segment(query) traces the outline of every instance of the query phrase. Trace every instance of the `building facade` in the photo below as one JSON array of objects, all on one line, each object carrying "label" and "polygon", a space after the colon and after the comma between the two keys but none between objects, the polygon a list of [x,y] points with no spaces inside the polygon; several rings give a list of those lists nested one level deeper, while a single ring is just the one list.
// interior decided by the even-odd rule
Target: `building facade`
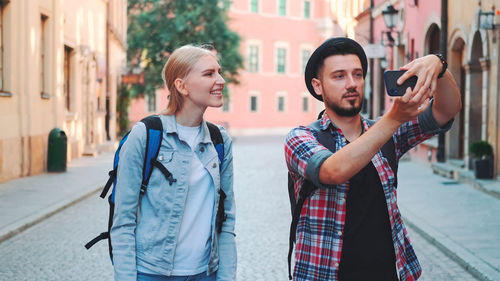
[{"label": "building facade", "polygon": [[93,155],[104,149],[111,148],[116,132],[115,117],[116,89],[126,58],[126,0],[96,0],[88,1],[66,0],[1,0],[1,13],[0,96],[0,126],[3,132],[0,136],[0,182],[19,177],[33,175],[45,172],[47,165],[48,135],[53,128],[61,128],[67,136],[67,161],[85,154]]},{"label": "building facade", "polygon": [[[451,158],[463,159],[465,167],[471,168],[471,157],[468,151],[468,147],[473,141],[482,140],[488,141],[493,147],[495,164],[495,175],[500,175],[500,155],[497,151],[500,147],[499,131],[500,117],[499,111],[500,101],[498,96],[500,91],[499,78],[499,25],[498,8],[500,8],[500,0],[483,1],[466,1],[460,5],[453,5],[450,0],[448,4],[448,42],[447,46],[448,62],[450,69],[454,75],[461,89],[463,101],[463,108],[460,118],[460,132],[452,136],[448,152]],[[493,25],[489,25],[480,14],[484,12],[489,12],[498,16],[492,18]]]},{"label": "building facade", "polygon": [[[303,71],[309,57],[317,46],[333,35],[333,24],[331,16],[332,1],[324,0],[235,0],[230,3],[229,14],[229,27],[241,36],[240,52],[244,59],[244,67],[240,72],[239,78],[240,84],[228,86],[229,96],[225,99],[223,108],[209,108],[205,116],[207,120],[223,125],[234,135],[259,134],[284,134],[299,124],[306,125],[313,121],[323,106],[310,95],[305,87]],[[165,109],[168,93],[162,89],[158,91],[155,99],[139,98],[132,100],[129,112],[129,116],[132,124],[148,114]]]},{"label": "building facade", "polygon": [[[458,5],[451,1],[429,1],[373,0],[371,9],[374,43],[382,45],[386,50],[386,57],[373,60],[373,94],[370,106],[374,116],[381,115],[391,104],[391,99],[385,93],[382,77],[384,69],[397,69],[417,57],[438,52],[446,55],[449,69],[454,76],[460,89],[463,105],[462,109],[456,117],[452,129],[444,135],[441,144],[437,135],[410,151],[412,157],[429,163],[437,161],[438,147],[443,147],[444,160],[460,169],[472,169],[472,163],[468,148],[473,141],[485,140],[494,146],[495,174],[500,174],[500,163],[497,149],[500,145],[498,125],[500,118],[498,111],[499,104],[498,63],[498,52],[499,18],[492,16],[494,25],[486,26],[480,22],[480,12],[496,13],[495,7],[500,7],[500,0],[482,1],[464,1]],[[391,4],[398,12],[398,24],[390,30],[385,24],[382,13]],[[387,37],[389,31],[391,38]]]}]

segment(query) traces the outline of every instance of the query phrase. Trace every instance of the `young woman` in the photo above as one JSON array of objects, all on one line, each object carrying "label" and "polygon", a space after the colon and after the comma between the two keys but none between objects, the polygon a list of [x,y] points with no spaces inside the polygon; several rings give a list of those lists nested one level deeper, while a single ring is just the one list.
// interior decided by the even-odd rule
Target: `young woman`
[{"label": "young woman", "polygon": [[[120,153],[115,200],[115,211],[111,233],[115,280],[236,280],[236,252],[234,228],[235,222],[235,209],[233,193],[232,141],[223,128],[219,126],[224,142],[224,156],[221,168],[219,158],[211,140],[209,130],[203,116],[207,107],[222,107],[222,92],[225,84],[216,55],[212,51],[199,47],[187,45],[174,51],[163,69],[163,77],[170,94],[170,98],[166,113],[160,116],[163,126],[163,139],[157,159],[172,175],[177,181],[170,183],[158,168],[154,168],[146,192],[140,193],[147,134],[144,123],[139,122],[134,126]],[[219,200],[223,200],[226,218],[219,233],[215,225],[217,208]],[[226,198],[220,197],[219,188],[225,192]]]}]

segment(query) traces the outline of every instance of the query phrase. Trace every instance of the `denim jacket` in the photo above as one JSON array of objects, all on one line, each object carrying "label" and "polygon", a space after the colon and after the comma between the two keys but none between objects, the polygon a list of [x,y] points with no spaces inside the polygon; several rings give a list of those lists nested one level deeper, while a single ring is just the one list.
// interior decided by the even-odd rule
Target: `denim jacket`
[{"label": "denim jacket", "polygon": [[[146,193],[140,196],[140,190],[146,143],[146,129],[142,121],[135,124],[121,150],[117,178],[117,185],[115,193],[115,211],[110,235],[112,243],[115,280],[137,280],[137,265],[167,276],[171,275],[177,240],[187,195],[192,155],[190,146],[178,137],[175,115],[160,115],[164,130],[161,148],[157,159],[169,170],[177,181],[170,185],[163,174],[154,167]],[[206,122],[202,120],[200,142],[194,151],[212,178],[215,188],[215,199],[212,218],[211,248],[207,270],[209,274],[217,271],[217,280],[236,280],[236,250],[234,229],[235,225],[235,208],[233,190],[232,141],[224,129],[220,127],[224,142],[224,162],[219,171],[220,161],[211,140]],[[215,225],[216,212],[220,197],[218,191],[221,187],[226,195],[224,206],[227,218],[223,225],[221,233],[217,233]]]}]

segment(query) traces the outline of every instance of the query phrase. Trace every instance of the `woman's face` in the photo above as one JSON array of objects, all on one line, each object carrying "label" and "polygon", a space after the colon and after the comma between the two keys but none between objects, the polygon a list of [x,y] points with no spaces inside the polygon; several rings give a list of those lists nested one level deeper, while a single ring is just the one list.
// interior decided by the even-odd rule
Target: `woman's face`
[{"label": "woman's face", "polygon": [[223,89],[225,85],[225,81],[221,75],[221,68],[214,56],[210,55],[205,55],[199,59],[199,60],[193,67],[185,79],[185,87],[188,93],[184,100],[190,102],[204,110],[207,107],[221,107],[223,103],[222,95]]}]

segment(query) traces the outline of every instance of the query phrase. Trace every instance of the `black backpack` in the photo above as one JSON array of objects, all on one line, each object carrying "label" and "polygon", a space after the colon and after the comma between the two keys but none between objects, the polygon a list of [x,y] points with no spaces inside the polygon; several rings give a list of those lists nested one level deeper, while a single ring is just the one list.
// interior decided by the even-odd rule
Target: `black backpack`
[{"label": "black backpack", "polygon": [[[291,208],[292,220],[290,228],[289,241],[288,266],[289,280],[292,280],[291,265],[291,260],[294,244],[296,240],[296,230],[304,202],[308,198],[318,189],[311,181],[305,179],[299,192],[298,198],[295,198],[295,194],[294,181],[289,171],[288,174],[288,190]],[[388,160],[389,164],[395,175],[396,181],[396,187],[397,185],[397,176],[398,162],[395,153],[395,145],[392,136],[384,145],[381,149],[383,156]],[[336,145],[332,136],[329,130],[321,130],[319,126],[319,120],[318,120],[307,126],[318,131],[318,142],[334,153],[336,150]],[[369,119],[368,123],[372,125],[376,122]]]},{"label": "black backpack", "polygon": [[[156,160],[161,146],[163,132],[163,128],[161,120],[156,114],[145,118],[140,121],[145,124],[147,135],[146,150],[143,168],[143,178],[140,189],[140,195],[145,194],[151,174],[154,167],[158,168],[166,178],[170,185],[176,181],[175,177],[160,162]],[[86,250],[90,249],[93,245],[102,240],[108,239],[109,255],[113,263],[112,246],[110,235],[110,231],[113,221],[115,201],[115,191],[117,187],[116,182],[119,160],[119,155],[122,147],[129,135],[129,130],[120,141],[114,157],[113,169],[109,173],[109,178],[102,191],[100,197],[104,199],[113,183],[113,189],[111,194],[108,198],[109,207],[108,230],[100,234],[85,245]],[[213,145],[214,145],[221,163],[219,167],[221,170],[224,157],[224,144],[222,136],[218,127],[210,122],[206,122],[208,127]],[[226,195],[222,189],[219,189],[220,197],[216,215],[216,228],[219,234],[221,232],[223,223],[226,219],[226,215],[224,211],[224,203]]]}]

